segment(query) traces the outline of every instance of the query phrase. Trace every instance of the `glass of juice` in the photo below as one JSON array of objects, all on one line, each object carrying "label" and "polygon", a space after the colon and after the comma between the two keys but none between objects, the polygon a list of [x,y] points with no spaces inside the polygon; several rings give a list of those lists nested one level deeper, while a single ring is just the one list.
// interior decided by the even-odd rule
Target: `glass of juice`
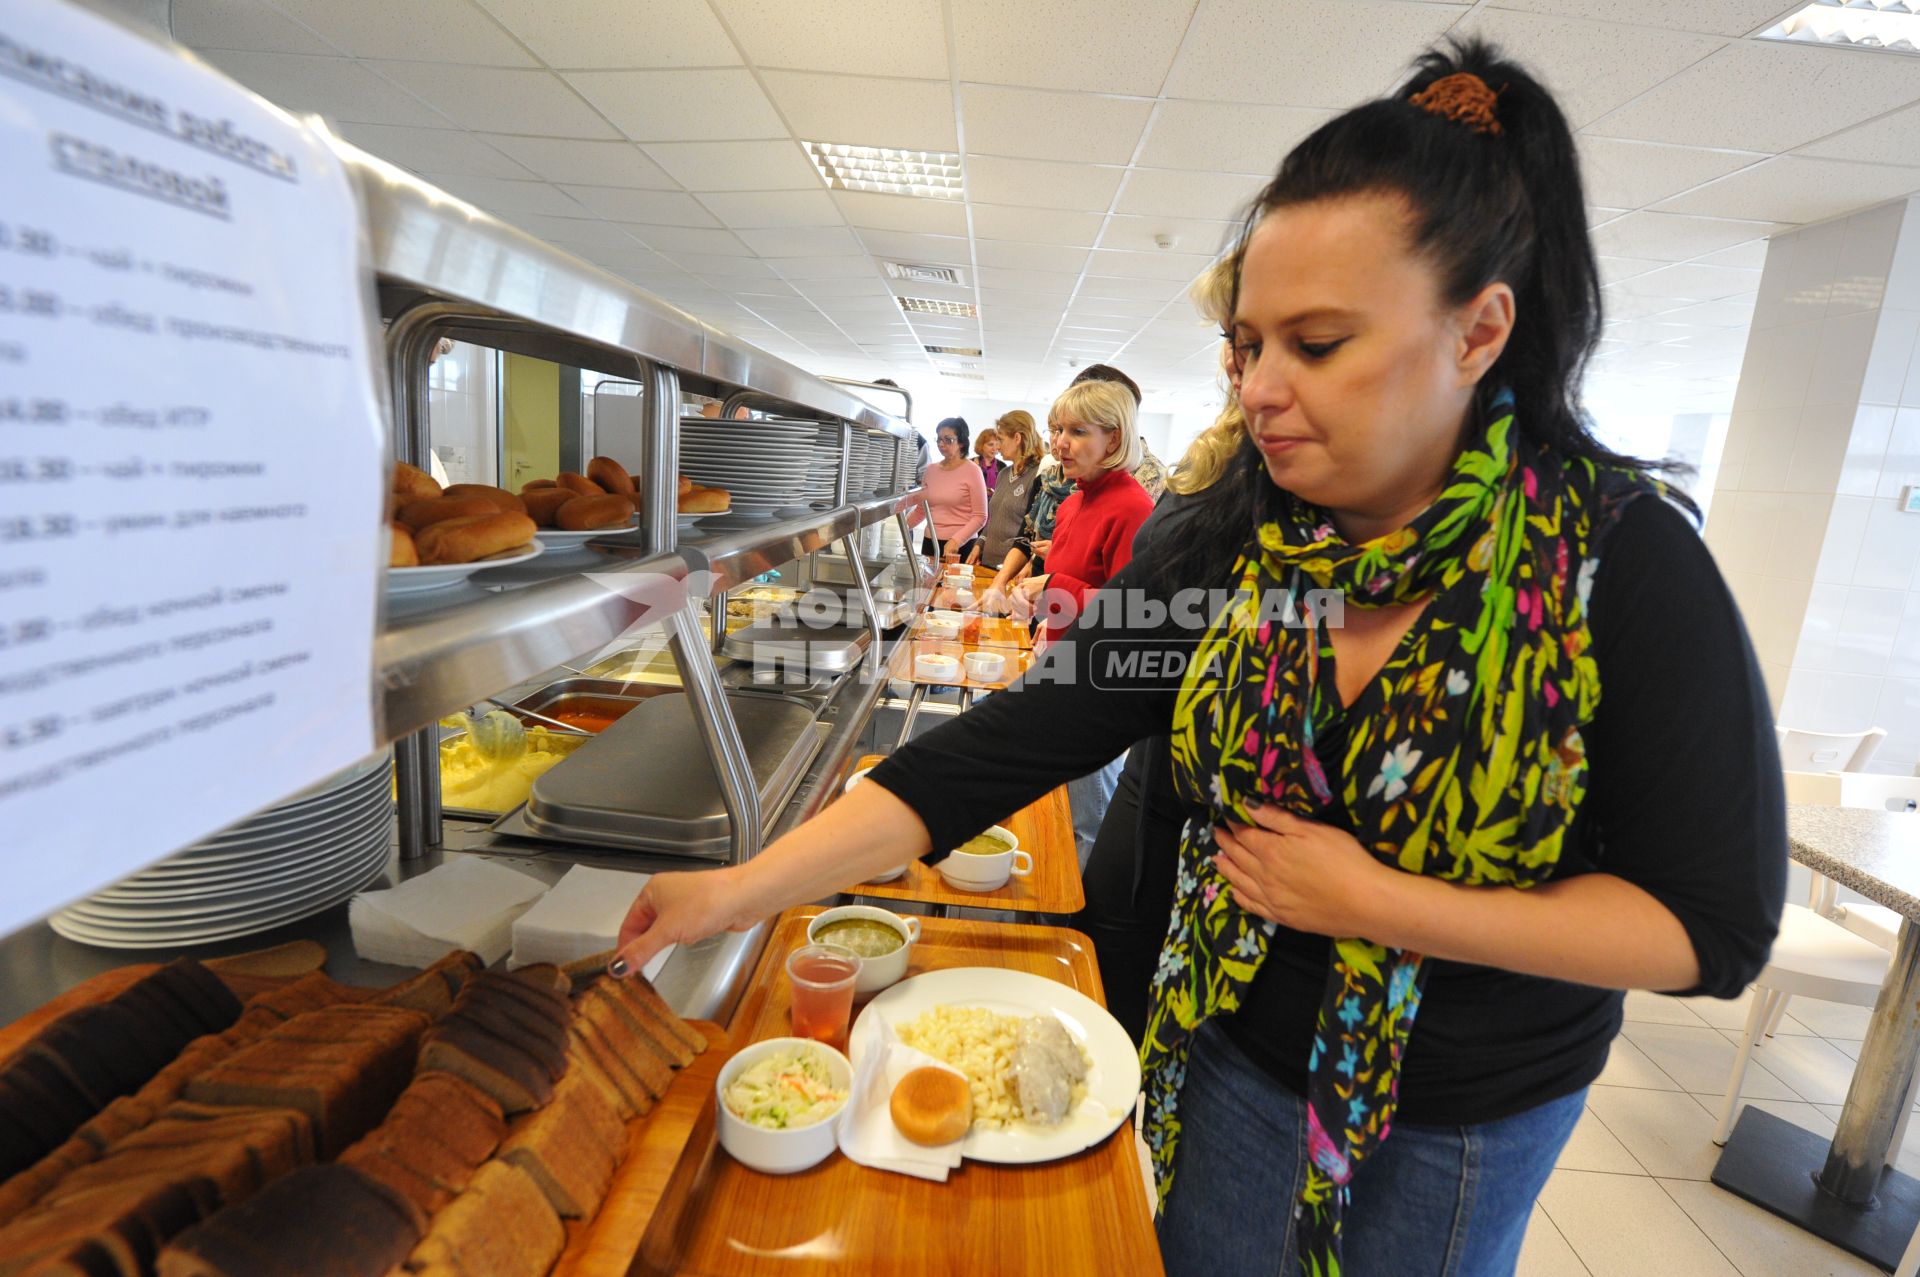
[{"label": "glass of juice", "polygon": [[856,979],[859,972],[859,957],[846,947],[829,944],[810,944],[794,950],[787,961],[792,1000],[791,1014],[793,1035],[819,1041],[845,1052]]}]

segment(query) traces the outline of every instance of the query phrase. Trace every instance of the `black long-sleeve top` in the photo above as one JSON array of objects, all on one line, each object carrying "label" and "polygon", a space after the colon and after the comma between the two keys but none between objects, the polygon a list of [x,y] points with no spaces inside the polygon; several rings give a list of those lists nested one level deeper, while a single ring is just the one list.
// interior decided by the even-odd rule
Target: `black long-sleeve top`
[{"label": "black long-sleeve top", "polygon": [[[1590,764],[1588,793],[1553,876],[1609,872],[1647,891],[1674,914],[1692,942],[1701,974],[1694,994],[1735,997],[1765,963],[1782,908],[1786,859],[1784,798],[1768,698],[1736,606],[1700,538],[1683,514],[1650,497],[1631,503],[1604,545],[1589,604],[1602,699],[1585,736]],[[1155,627],[1102,609],[1081,619],[1017,686],[924,735],[877,767],[870,777],[912,806],[931,832],[935,858],[984,828],[983,812],[1012,812],[1109,760],[1135,742],[1170,731],[1176,687],[1164,679],[1120,690],[1103,665],[1117,647],[1170,650],[1200,634],[1172,615]],[[1572,1092],[1597,1078],[1620,1023],[1622,993],[1459,962],[1434,961],[1402,1072],[1400,1120],[1416,1124],[1469,1124],[1498,1119]],[[1331,959],[1329,938],[1280,927],[1243,1008],[1221,1023],[1250,1056],[1283,1083],[1303,1093],[1314,1022]],[[1151,581],[1155,551],[1149,544],[1107,587],[1162,597]],[[1149,774],[1142,805],[1185,807],[1165,768]],[[1178,534],[1181,514],[1171,511],[1155,540],[1164,545]]]}]

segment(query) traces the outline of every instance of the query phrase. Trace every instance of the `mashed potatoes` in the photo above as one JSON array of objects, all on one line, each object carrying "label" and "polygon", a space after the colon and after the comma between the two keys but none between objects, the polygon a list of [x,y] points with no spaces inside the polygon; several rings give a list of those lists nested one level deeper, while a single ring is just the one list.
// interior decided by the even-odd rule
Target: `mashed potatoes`
[{"label": "mashed potatoes", "polygon": [[441,743],[442,800],[445,807],[505,813],[526,802],[535,780],[563,760],[587,738],[552,732],[536,725],[526,730],[527,751],[517,759],[495,764],[484,760],[464,735]]}]

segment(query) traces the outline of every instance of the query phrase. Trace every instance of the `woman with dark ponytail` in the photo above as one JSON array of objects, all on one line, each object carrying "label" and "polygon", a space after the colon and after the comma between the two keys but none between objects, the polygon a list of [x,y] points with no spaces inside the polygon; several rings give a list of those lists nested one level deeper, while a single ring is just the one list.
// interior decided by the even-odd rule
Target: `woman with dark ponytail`
[{"label": "woman with dark ponytail", "polygon": [[[1500,1277],[1513,1272],[1530,1210],[1607,1059],[1627,988],[1735,997],[1765,962],[1782,908],[1785,814],[1768,698],[1735,607],[1679,498],[1648,464],[1613,454],[1590,435],[1577,403],[1581,371],[1599,330],[1599,295],[1573,139],[1553,99],[1523,68],[1476,42],[1428,53],[1400,91],[1334,118],[1294,149],[1259,199],[1233,257],[1232,377],[1248,435],[1211,485],[1181,501],[1025,680],[894,754],[843,800],[742,867],[653,877],[629,915],[616,975],[659,951],[856,883],[917,853],[933,860],[983,826],[1144,738],[1170,738],[1162,782],[1184,811],[1171,915],[1150,989],[1142,1055],[1166,1270],[1209,1277]],[[1178,679],[1126,678],[1116,652],[1133,668],[1182,668]],[[1156,642],[1178,661],[1138,661]]]}]

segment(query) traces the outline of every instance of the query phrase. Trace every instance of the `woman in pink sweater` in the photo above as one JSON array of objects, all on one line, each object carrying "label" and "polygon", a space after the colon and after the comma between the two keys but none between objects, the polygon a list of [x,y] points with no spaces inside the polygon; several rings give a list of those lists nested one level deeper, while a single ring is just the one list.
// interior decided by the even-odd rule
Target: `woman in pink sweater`
[{"label": "woman in pink sweater", "polygon": [[[936,440],[941,460],[927,467],[923,479],[933,511],[933,537],[923,542],[923,551],[935,557],[956,558],[965,554],[985,522],[987,513],[987,492],[981,468],[968,460],[969,428],[963,417],[943,419],[937,427]],[[915,526],[921,521],[917,510],[912,520]]]}]

